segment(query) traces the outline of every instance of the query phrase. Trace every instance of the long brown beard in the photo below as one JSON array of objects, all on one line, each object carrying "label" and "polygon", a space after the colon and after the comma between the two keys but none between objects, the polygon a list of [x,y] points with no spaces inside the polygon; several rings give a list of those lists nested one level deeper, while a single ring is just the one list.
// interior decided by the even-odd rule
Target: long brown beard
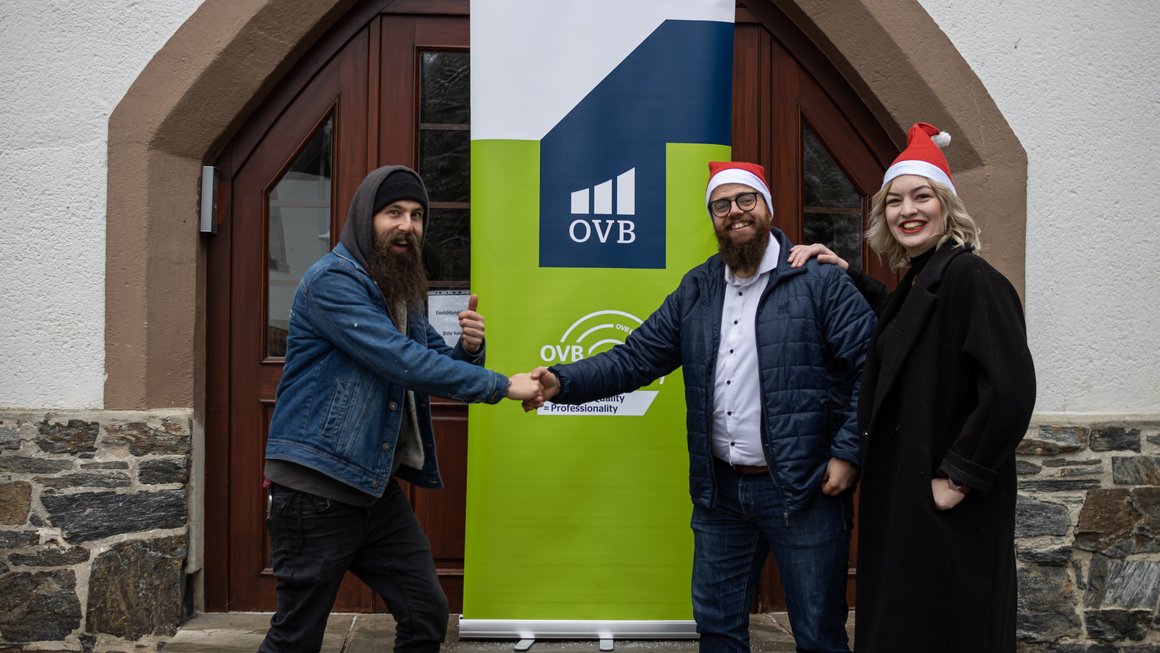
[{"label": "long brown beard", "polygon": [[729,236],[727,231],[715,230],[719,246],[719,252],[723,262],[732,270],[751,268],[759,265],[769,244],[770,236],[767,232],[764,238],[759,233],[753,238],[739,244],[734,242]]},{"label": "long brown beard", "polygon": [[[406,252],[397,252],[392,249],[392,242],[398,239],[392,234],[380,237],[376,235],[374,240],[375,250],[373,254],[368,260],[368,271],[379,288],[394,319],[398,321],[395,312],[399,305],[405,306],[408,312],[424,312],[427,295],[428,281],[426,271],[423,265],[418,240],[412,235],[408,236],[410,246]],[[402,329],[404,325],[397,325]]]}]

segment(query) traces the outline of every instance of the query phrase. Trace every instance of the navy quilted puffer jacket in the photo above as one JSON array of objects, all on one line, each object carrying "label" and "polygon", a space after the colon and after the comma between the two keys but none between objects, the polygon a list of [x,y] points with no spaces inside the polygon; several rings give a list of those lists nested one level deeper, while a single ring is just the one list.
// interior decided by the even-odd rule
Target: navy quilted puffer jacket
[{"label": "navy quilted puffer jacket", "polygon": [[[772,230],[782,247],[778,267],[771,273],[757,310],[756,334],[763,408],[762,442],[771,475],[782,494],[787,514],[800,510],[819,492],[827,462],[832,456],[859,465],[861,449],[856,422],[856,405],[862,369],[876,317],[840,267],[809,262],[802,268],[790,268],[786,259],[792,245],[778,229]],[[716,254],[686,274],[677,289],[620,345],[599,355],[570,364],[551,367],[561,383],[561,393],[553,400],[562,403],[582,403],[638,388],[682,366],[686,397],[691,499],[697,504],[712,509],[716,497],[711,445],[714,377],[725,286],[723,264]]]}]

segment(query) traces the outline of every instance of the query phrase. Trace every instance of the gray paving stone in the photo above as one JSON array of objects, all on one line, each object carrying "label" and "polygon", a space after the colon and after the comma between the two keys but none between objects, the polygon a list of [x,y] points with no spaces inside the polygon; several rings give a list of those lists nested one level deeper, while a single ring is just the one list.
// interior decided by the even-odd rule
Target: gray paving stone
[{"label": "gray paving stone", "polygon": [[[270,613],[202,613],[195,616],[180,628],[177,633],[164,647],[165,653],[252,653],[257,650],[263,639],[270,621]],[[320,653],[342,653],[355,616],[351,614],[331,614]]]},{"label": "gray paving stone", "polygon": [[[266,631],[270,617],[270,613],[201,613],[192,618],[164,646],[165,653],[250,653],[257,649]],[[392,616],[383,614],[333,614],[330,618],[321,653],[379,653],[393,648],[395,626]],[[751,648],[754,653],[789,653],[795,650],[785,613],[751,614]],[[513,650],[516,640],[460,640],[458,634],[458,615],[452,614],[450,620],[447,640],[441,650],[458,653],[497,653]],[[669,641],[615,640],[615,651],[648,651],[668,653],[691,653],[697,650],[696,640]],[[599,651],[599,643],[594,640],[577,640],[561,641],[541,640],[532,645],[530,653],[586,653]],[[853,614],[846,628],[853,639]]]}]

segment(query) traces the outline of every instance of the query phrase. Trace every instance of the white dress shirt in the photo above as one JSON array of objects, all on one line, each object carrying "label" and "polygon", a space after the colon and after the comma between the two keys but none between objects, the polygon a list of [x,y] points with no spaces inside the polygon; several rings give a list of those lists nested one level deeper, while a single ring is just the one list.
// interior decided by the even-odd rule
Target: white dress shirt
[{"label": "white dress shirt", "polygon": [[757,307],[770,275],[777,265],[780,247],[778,241],[771,238],[755,275],[747,279],[739,279],[729,267],[725,267],[725,293],[721,323],[720,342],[716,360],[712,443],[714,455],[729,464],[767,466],[761,443],[761,395],[755,329]]}]

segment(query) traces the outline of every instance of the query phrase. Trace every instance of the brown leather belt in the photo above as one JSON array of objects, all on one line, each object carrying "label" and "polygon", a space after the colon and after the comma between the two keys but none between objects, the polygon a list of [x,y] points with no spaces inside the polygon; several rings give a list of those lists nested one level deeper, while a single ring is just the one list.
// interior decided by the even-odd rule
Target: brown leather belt
[{"label": "brown leather belt", "polygon": [[754,474],[763,474],[768,473],[769,469],[768,466],[742,465],[733,464],[731,466],[737,473],[745,475]]},{"label": "brown leather belt", "polygon": [[768,466],[733,464],[727,462],[713,455],[713,460],[715,464],[727,467],[733,470],[735,473],[743,475],[766,474],[769,472]]}]

